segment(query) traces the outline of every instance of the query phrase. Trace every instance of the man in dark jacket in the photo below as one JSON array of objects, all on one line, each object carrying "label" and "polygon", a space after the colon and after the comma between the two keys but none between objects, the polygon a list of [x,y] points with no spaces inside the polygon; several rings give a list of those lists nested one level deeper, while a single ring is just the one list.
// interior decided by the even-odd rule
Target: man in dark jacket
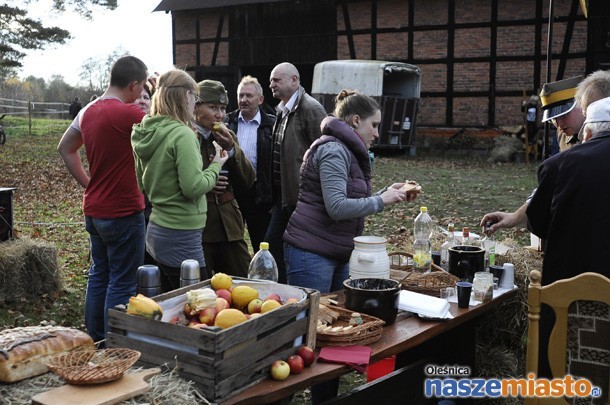
[{"label": "man in dark jacket", "polygon": [[280,283],[287,283],[283,252],[283,235],[290,217],[296,206],[299,188],[300,170],[304,154],[313,142],[321,136],[320,122],[327,115],[322,105],[312,97],[306,93],[300,82],[299,72],[294,65],[285,62],[275,66],[270,75],[270,88],[275,98],[281,100],[276,109],[278,112],[273,134],[272,172],[273,178],[272,186],[273,208],[271,221],[265,238],[277,263]]},{"label": "man in dark jacket", "polygon": [[69,112],[73,120],[74,119],[75,119],[82,107],[82,105],[79,100],[78,97],[76,97],[69,107]]},{"label": "man in dark jacket", "polygon": [[235,189],[235,197],[247,226],[253,251],[256,253],[259,249],[260,242],[264,241],[271,217],[272,202],[271,197],[271,154],[273,126],[275,122],[275,116],[264,112],[260,107],[264,101],[263,90],[257,79],[251,76],[244,76],[241,81],[237,90],[239,108],[227,115],[226,122],[228,128],[237,134],[238,143],[255,170],[256,178],[254,185],[247,189]]}]

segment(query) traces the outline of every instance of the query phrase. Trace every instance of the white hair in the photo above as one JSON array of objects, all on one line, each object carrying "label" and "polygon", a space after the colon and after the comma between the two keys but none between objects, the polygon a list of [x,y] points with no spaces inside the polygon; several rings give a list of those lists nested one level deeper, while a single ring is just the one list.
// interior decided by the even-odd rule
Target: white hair
[{"label": "white hair", "polygon": [[603,121],[601,122],[590,122],[585,124],[585,131],[589,130],[592,138],[596,136],[598,134],[605,131],[610,131],[610,121]]}]

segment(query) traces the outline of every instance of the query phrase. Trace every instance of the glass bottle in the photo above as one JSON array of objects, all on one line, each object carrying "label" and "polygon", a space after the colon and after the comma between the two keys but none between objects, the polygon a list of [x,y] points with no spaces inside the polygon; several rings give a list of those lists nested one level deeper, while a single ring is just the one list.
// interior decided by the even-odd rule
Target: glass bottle
[{"label": "glass bottle", "polygon": [[447,229],[448,232],[446,241],[441,245],[441,266],[444,270],[448,271],[449,261],[449,248],[456,245],[455,234],[455,228],[453,223],[449,223]]},{"label": "glass bottle", "polygon": [[276,282],[278,281],[278,268],[274,258],[269,251],[269,246],[268,242],[260,242],[260,250],[255,254],[250,263],[248,271],[248,278],[253,279],[269,280]]},{"label": "glass bottle", "polygon": [[496,242],[492,232],[489,230],[492,225],[492,221],[487,221],[485,225],[485,232],[486,236],[483,240],[483,246],[482,246],[485,250],[485,258],[486,268],[495,265],[495,256]]},{"label": "glass bottle", "polygon": [[462,236],[462,240],[461,242],[462,246],[468,246],[472,244],[472,242],[469,235],[469,229],[468,227],[464,227],[463,229]]},{"label": "glass bottle", "polygon": [[433,225],[432,219],[427,212],[427,207],[420,207],[420,213],[416,218],[414,222],[414,233],[415,241],[413,245],[414,252],[413,263],[414,271],[422,273],[430,272],[431,270],[432,257],[431,252],[431,237]]}]

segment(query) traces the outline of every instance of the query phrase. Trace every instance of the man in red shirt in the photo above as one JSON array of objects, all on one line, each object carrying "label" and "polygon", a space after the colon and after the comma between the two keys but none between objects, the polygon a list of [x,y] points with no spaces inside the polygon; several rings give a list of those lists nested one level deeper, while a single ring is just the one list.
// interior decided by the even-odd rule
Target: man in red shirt
[{"label": "man in red shirt", "polygon": [[[141,60],[132,56],[125,56],[116,61],[110,72],[110,84],[104,94],[81,110],[59,142],[58,150],[72,176],[85,188],[83,206],[87,231],[90,235],[91,263],[85,301],[85,323],[89,334],[96,342],[105,339],[107,326],[107,310],[119,304],[125,304],[136,292],[136,273],[144,258],[145,230],[143,211],[144,199],[137,186],[134,161],[130,138],[132,126],[140,122],[144,115],[143,111],[132,103],[138,98],[147,79],[147,68]],[[79,152],[83,144],[89,166],[89,175],[84,169]]]}]

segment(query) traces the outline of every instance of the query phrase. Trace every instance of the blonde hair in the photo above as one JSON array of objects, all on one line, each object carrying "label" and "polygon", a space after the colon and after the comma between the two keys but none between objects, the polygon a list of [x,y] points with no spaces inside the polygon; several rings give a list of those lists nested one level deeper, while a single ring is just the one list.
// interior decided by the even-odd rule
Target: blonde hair
[{"label": "blonde hair", "polygon": [[175,69],[164,73],[159,77],[158,82],[159,86],[152,98],[152,102],[150,112],[150,116],[163,115],[167,115],[185,124],[189,124],[193,116],[193,111],[188,108],[188,100],[185,92],[190,91],[197,95],[199,94],[199,89],[196,82],[189,74],[182,70]]},{"label": "blonde hair", "polygon": [[354,115],[358,115],[363,120],[368,118],[376,113],[380,108],[378,103],[370,97],[355,90],[342,89],[335,99],[335,108],[333,115],[349,124],[350,120]]}]

